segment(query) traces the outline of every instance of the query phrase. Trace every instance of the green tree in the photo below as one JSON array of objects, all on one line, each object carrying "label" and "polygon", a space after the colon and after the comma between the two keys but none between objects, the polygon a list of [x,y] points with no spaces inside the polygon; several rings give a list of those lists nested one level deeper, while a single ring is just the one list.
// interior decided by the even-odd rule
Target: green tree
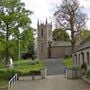
[{"label": "green tree", "polygon": [[[24,52],[29,52],[32,51],[30,52],[34,51],[33,47],[34,49],[34,37],[33,32],[34,32],[32,28],[27,28],[26,30],[22,32],[21,37],[21,50],[22,54]],[[33,48],[30,48],[31,47]]]},{"label": "green tree", "polygon": [[90,36],[90,31],[88,30],[84,30],[86,29],[82,30],[78,33],[76,40],[78,43],[79,43],[84,40],[88,37]]},{"label": "green tree", "polygon": [[[32,53],[34,52],[34,42],[33,29],[31,28],[27,28],[27,29],[23,31],[20,35],[20,53],[22,56],[22,53],[29,53],[27,52]],[[13,59],[14,60],[18,60],[19,48],[19,40],[17,39],[12,39],[10,42],[10,50],[9,48],[10,55]],[[31,47],[31,48],[30,49],[30,47]]]},{"label": "green tree", "polygon": [[61,29],[55,29],[53,32],[53,40],[58,41],[69,41],[70,39],[68,34],[65,30]]},{"label": "green tree", "polygon": [[81,28],[85,28],[85,25],[87,16],[84,12],[83,14],[83,11],[79,4],[78,0],[63,0],[62,5],[61,3],[58,7],[57,5],[57,10],[55,11],[54,16],[56,20],[59,24],[60,26],[66,30],[69,30],[71,33],[71,38],[72,52],[74,50],[75,46],[77,33],[81,30],[83,29]]},{"label": "green tree", "polygon": [[31,20],[30,20],[29,16],[31,13],[31,11],[25,9],[25,4],[20,1],[22,0],[0,0],[0,34],[4,35],[5,37],[5,51],[6,55],[5,53],[6,60],[5,58],[6,64],[8,64],[8,62],[10,54],[9,49],[10,51],[10,45],[11,37],[16,39],[16,41],[19,37],[21,29],[22,30],[27,29],[25,28],[30,27]]},{"label": "green tree", "polygon": [[5,52],[5,36],[1,34],[0,35],[0,61],[2,62],[4,58]]}]

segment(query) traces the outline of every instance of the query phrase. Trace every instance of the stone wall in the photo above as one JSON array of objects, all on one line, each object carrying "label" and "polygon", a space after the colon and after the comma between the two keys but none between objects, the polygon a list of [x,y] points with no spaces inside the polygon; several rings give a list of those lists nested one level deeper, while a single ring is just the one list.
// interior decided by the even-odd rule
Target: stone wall
[{"label": "stone wall", "polygon": [[61,47],[57,46],[55,47],[51,47],[51,58],[62,58],[66,56],[64,55],[66,55],[70,56],[71,54],[71,46],[66,46],[68,47],[64,46],[59,46]]},{"label": "stone wall", "polygon": [[86,62],[87,66],[89,66],[90,64],[90,48],[88,46],[88,48],[75,52],[74,52],[72,56],[73,56],[73,60],[74,66],[82,66],[80,65],[84,62]]}]

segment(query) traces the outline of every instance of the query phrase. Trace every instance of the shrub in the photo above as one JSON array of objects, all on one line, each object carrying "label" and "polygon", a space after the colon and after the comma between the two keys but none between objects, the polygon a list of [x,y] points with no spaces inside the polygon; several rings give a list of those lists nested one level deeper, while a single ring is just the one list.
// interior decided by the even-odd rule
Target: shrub
[{"label": "shrub", "polygon": [[0,79],[8,80],[8,81],[13,77],[16,72],[15,70],[0,70]]},{"label": "shrub", "polygon": [[90,80],[90,71],[89,69],[86,73],[86,78]]},{"label": "shrub", "polygon": [[85,62],[81,65],[81,69],[87,70],[87,66]]}]

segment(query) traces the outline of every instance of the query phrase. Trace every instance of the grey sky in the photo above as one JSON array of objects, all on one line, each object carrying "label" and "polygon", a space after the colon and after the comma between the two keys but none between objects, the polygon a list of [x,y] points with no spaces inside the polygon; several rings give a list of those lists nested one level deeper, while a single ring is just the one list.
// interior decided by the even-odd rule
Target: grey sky
[{"label": "grey sky", "polygon": [[[34,12],[31,17],[32,23],[32,27],[36,28],[38,18],[41,22],[44,22],[46,18],[47,17],[50,21],[50,17],[54,16],[53,15],[53,12],[56,4],[60,4],[62,0],[22,0],[23,3],[24,1],[26,5],[26,9],[27,8],[32,11]],[[85,11],[88,15],[89,18],[90,14],[90,0],[79,0],[81,6],[84,6],[85,10],[84,8],[84,13]],[[90,29],[90,19],[87,23],[88,28]]]}]

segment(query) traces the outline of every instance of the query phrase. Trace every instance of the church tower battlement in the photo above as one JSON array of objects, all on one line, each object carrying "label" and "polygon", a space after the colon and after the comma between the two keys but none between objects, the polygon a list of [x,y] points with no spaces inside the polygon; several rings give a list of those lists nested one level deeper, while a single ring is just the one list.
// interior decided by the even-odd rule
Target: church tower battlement
[{"label": "church tower battlement", "polygon": [[45,23],[39,23],[39,19],[37,25],[37,58],[41,59],[48,58],[50,53],[49,51],[51,44],[52,40],[52,23],[50,24],[49,22],[48,24],[47,18]]}]

